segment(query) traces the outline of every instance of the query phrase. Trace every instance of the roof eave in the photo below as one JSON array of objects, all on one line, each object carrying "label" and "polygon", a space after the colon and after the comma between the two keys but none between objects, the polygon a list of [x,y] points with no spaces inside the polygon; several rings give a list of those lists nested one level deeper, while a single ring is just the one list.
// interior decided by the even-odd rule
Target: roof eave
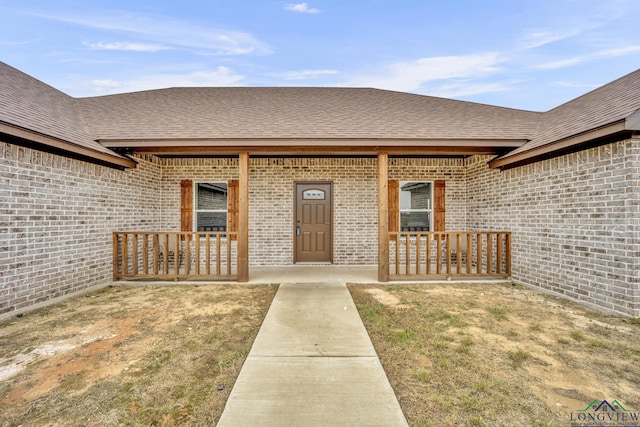
[{"label": "roof eave", "polygon": [[383,152],[393,155],[448,155],[499,154],[523,146],[527,141],[523,139],[393,139],[324,138],[322,139],[270,138],[204,139],[168,139],[158,140],[104,139],[98,140],[102,145],[111,149],[127,150],[132,153],[172,156],[205,155],[232,155],[241,152],[248,152],[255,155],[339,155],[343,154],[356,155],[368,155]]},{"label": "roof eave", "polygon": [[137,164],[135,161],[116,153],[111,154],[98,151],[67,141],[37,132],[6,123],[0,122],[0,133],[19,141],[24,145],[32,145],[41,150],[63,155],[74,158],[78,158],[111,167],[118,168],[135,168]]},{"label": "roof eave", "polygon": [[540,161],[603,144],[618,136],[624,135],[632,131],[627,126],[627,120],[621,120],[616,122],[540,146],[514,154],[508,153],[488,163],[490,168],[504,170]]}]

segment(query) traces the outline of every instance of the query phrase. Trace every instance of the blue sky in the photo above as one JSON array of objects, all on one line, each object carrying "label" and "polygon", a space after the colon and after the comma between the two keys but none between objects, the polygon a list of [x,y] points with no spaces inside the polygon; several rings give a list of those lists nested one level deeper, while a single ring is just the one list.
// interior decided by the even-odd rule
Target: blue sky
[{"label": "blue sky", "polygon": [[81,97],[176,86],[347,86],[380,88],[539,111],[546,111],[640,67],[640,0],[312,0],[306,2],[265,0],[155,0],[151,1],[91,0],[23,0],[0,2],[0,60],[27,73],[71,95]]}]

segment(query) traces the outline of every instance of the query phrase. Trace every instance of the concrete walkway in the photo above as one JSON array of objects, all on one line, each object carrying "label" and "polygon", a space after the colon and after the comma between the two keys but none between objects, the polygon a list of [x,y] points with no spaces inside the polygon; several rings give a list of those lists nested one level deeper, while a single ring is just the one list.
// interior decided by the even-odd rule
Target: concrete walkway
[{"label": "concrete walkway", "polygon": [[321,284],[314,283],[282,284],[278,291],[230,396],[218,425],[222,427],[261,426],[408,426],[406,420],[344,282],[329,282]]}]

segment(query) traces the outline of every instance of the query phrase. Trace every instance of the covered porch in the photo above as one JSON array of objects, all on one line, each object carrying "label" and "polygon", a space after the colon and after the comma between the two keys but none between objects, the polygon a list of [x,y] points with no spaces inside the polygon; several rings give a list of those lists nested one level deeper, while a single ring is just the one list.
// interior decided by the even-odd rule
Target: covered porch
[{"label": "covered porch", "polygon": [[[250,157],[248,152],[237,154],[237,184],[232,188],[238,203],[228,212],[229,227],[219,231],[194,230],[191,217],[182,218],[180,231],[130,230],[113,232],[113,280],[214,280],[248,282],[250,278],[249,258],[256,255],[251,253],[250,230],[249,216],[250,206],[249,185],[260,178],[250,176]],[[393,226],[393,217],[398,215],[389,191],[389,153],[377,153],[373,161],[377,168],[377,179],[371,183],[377,188],[377,233],[368,232],[373,236],[377,235],[377,240],[368,249],[370,257],[376,265],[377,280],[381,282],[400,280],[445,280],[453,278],[509,278],[511,274],[511,232],[502,230],[498,231],[476,230],[451,231],[444,229],[444,218],[435,221],[432,231],[416,228],[409,229]],[[322,265],[344,264],[335,250],[331,262]],[[284,236],[294,236],[296,231],[293,222],[290,230],[282,230]],[[336,228],[332,228],[333,239],[341,231]],[[278,242],[271,240],[270,244],[275,251]],[[377,258],[374,252],[377,245]],[[257,207],[253,207],[255,216]]]}]

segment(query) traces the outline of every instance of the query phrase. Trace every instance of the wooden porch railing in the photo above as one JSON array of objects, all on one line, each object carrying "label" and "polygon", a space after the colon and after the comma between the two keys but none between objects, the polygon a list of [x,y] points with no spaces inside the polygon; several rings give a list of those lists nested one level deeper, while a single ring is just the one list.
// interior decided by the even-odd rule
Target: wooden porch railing
[{"label": "wooden porch railing", "polygon": [[233,232],[113,232],[113,280],[132,279],[170,279],[174,280],[187,279],[200,279],[213,280],[218,279],[235,280],[237,276],[237,233]]},{"label": "wooden porch railing", "polygon": [[495,277],[506,278],[511,276],[511,232],[418,232],[389,232],[390,279],[423,278],[476,277]]}]

